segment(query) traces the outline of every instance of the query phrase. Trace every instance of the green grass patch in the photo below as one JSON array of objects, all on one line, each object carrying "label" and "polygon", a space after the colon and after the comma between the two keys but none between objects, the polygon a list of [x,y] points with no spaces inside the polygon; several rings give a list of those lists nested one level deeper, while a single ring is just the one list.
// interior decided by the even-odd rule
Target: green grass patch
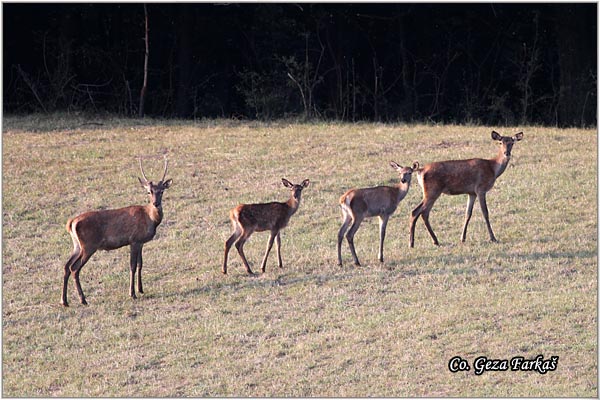
[{"label": "green grass patch", "polygon": [[[522,127],[525,138],[514,146],[511,163],[487,197],[493,227],[499,243],[490,243],[479,206],[475,207],[466,243],[459,242],[467,196],[443,196],[435,204],[430,219],[442,246],[434,247],[421,221],[417,225],[414,250],[408,248],[408,215],[422,197],[416,180],[388,225],[384,265],[377,261],[378,229],[376,220],[366,220],[354,239],[363,267],[352,267],[347,242],[343,248],[344,268],[337,267],[336,240],[341,219],[337,199],[349,188],[395,183],[397,178],[388,161],[406,164],[456,158],[491,157],[497,152],[488,127],[322,123],[308,124],[219,121],[182,121],[99,119],[62,115],[53,117],[5,118],[3,136],[3,395],[8,397],[327,396],[597,397],[597,135],[593,130]],[[143,163],[149,180],[161,177],[163,153],[168,155],[172,185],[163,198],[165,217],[154,240],[144,247],[144,293],[135,302],[128,297],[128,249],[96,253],[82,271],[80,279],[90,306],[80,306],[72,280],[69,285],[70,309],[59,306],[63,267],[73,246],[64,226],[68,218],[84,211],[146,203],[146,196],[138,182],[137,155],[150,157]],[[285,201],[289,191],[280,184],[282,176],[296,183],[310,179],[299,209],[282,235],[283,269],[278,269],[275,249],[270,255],[266,274],[248,278],[235,249],[231,250],[228,276],[220,274],[224,243],[231,231],[227,212],[238,203]],[[472,363],[478,355],[496,359],[533,358],[559,356],[558,368],[543,375],[533,372],[448,372],[448,360],[458,355]],[[269,234],[256,232],[244,247],[253,269],[258,270]],[[505,134],[515,134],[516,128],[496,129]]]}]

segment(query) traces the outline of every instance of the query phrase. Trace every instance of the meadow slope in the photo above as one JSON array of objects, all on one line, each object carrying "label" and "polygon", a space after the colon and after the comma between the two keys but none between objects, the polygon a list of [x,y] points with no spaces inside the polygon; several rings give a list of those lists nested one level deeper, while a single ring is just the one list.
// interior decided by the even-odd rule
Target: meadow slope
[{"label": "meadow slope", "polygon": [[[96,120],[103,125],[88,125],[83,117],[5,117],[2,138],[2,240],[2,351],[3,395],[9,397],[144,396],[394,396],[597,397],[597,133],[593,130],[547,128],[320,123],[306,124],[222,121]],[[336,266],[336,237],[340,224],[339,197],[347,188],[396,183],[397,177],[388,161],[406,165],[454,158],[493,157],[498,149],[489,136],[492,129],[511,135],[522,130],[526,137],[515,145],[510,165],[487,196],[492,225],[499,242],[490,244],[479,206],[475,207],[466,243],[459,242],[467,196],[443,196],[437,201],[430,218],[442,246],[434,247],[421,221],[417,225],[415,249],[408,248],[408,215],[422,197],[416,180],[388,224],[384,265],[377,261],[378,231],[376,220],[365,221],[354,240],[363,267],[353,267],[347,243],[343,246],[344,268]],[[140,153],[149,179],[161,178],[163,154],[167,154],[173,185],[162,198],[165,216],[155,238],[144,247],[144,294],[134,301],[128,297],[128,248],[96,253],[82,271],[81,280],[89,305],[80,305],[72,280],[69,284],[69,309],[59,305],[63,268],[73,246],[64,226],[68,218],[87,210],[143,204],[148,200],[137,180]],[[282,176],[295,183],[310,178],[298,211],[282,234],[283,269],[278,269],[274,250],[263,275],[248,277],[235,250],[231,251],[228,276],[220,274],[224,242],[231,232],[227,211],[241,202],[285,201],[290,193],[281,183]],[[531,358],[559,356],[556,370],[545,373],[517,371],[474,373],[474,360],[482,355],[492,359]],[[252,268],[258,269],[269,235],[256,232],[245,247]],[[456,355],[468,361],[472,370],[450,373],[447,364]]]}]

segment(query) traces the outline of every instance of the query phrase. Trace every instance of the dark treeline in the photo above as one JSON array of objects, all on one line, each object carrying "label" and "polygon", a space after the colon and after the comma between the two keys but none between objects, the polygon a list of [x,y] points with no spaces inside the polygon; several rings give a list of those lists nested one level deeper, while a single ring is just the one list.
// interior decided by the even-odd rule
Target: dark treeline
[{"label": "dark treeline", "polygon": [[[595,125],[597,103],[596,4],[443,4],[306,4],[151,4],[147,5],[149,34],[148,85],[143,108],[145,114],[156,117],[209,118],[213,117],[266,119],[296,117],[342,120],[470,122],[488,124],[539,124],[565,126]],[[135,117],[141,111],[140,95],[144,79],[145,27],[144,4],[4,4],[4,112],[13,113],[68,111],[106,112]]]}]

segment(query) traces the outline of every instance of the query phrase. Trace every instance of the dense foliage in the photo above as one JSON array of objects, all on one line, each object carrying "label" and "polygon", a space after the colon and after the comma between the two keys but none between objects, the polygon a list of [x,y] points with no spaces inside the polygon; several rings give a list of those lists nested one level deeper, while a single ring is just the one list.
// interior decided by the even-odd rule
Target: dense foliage
[{"label": "dense foliage", "polygon": [[[596,89],[596,4],[335,4],[203,4],[148,4],[149,50],[148,85],[144,113],[158,117],[223,117],[263,119],[297,117],[343,120],[474,122],[496,124],[596,125]],[[4,111],[12,113],[65,110],[116,113],[125,116],[138,114],[144,73],[145,31],[143,4],[8,4],[4,4]]]}]

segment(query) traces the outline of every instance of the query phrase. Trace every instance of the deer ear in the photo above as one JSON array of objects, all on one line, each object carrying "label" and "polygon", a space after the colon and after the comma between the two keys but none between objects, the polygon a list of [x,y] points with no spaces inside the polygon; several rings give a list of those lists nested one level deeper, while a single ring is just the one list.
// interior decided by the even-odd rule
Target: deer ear
[{"label": "deer ear", "polygon": [[419,163],[418,161],[414,161],[412,167],[413,171],[417,170],[419,167]]},{"label": "deer ear", "polygon": [[172,183],[172,179],[168,179],[167,181],[163,182],[163,187],[164,189],[168,189],[171,185]]},{"label": "deer ear", "polygon": [[305,179],[302,183],[301,186],[305,187],[304,188],[309,186],[310,182],[309,179]]},{"label": "deer ear", "polygon": [[393,161],[391,161],[390,164],[391,167],[397,170],[403,169],[402,168],[402,166],[401,166],[395,162]]},{"label": "deer ear", "polygon": [[283,185],[289,188],[292,188],[293,186],[293,184],[291,182],[284,178],[282,178],[282,181]]},{"label": "deer ear", "polygon": [[492,139],[498,141],[502,140],[502,136],[497,132],[496,131],[492,131],[491,135]]},{"label": "deer ear", "polygon": [[523,139],[523,132],[520,132],[516,134],[513,138],[515,141],[519,141]]}]

